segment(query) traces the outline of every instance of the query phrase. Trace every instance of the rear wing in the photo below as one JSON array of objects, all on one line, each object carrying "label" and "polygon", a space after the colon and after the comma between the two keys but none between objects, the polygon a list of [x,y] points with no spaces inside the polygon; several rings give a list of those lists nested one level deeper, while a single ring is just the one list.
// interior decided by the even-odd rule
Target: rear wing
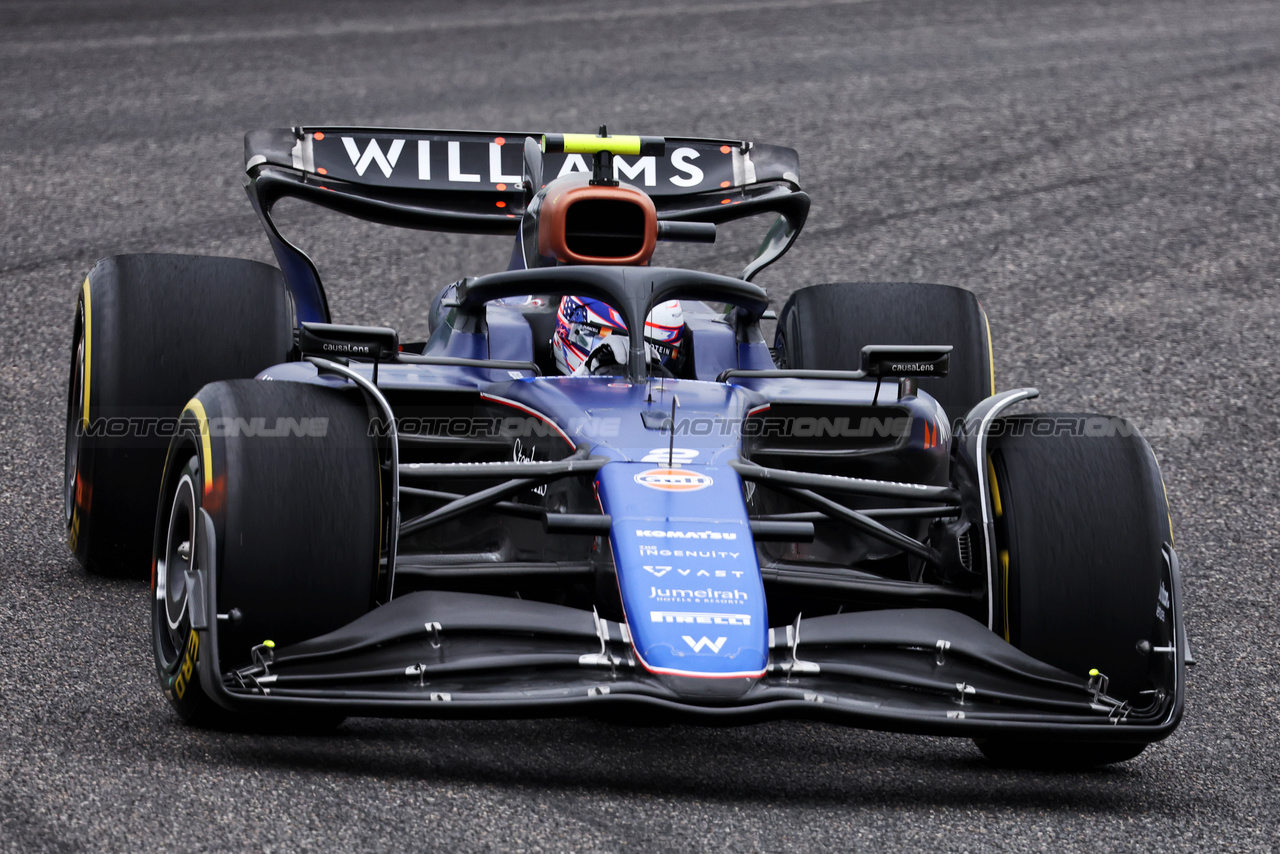
[{"label": "rear wing", "polygon": [[[299,308],[299,321],[328,321],[328,311],[316,271],[308,257],[282,237],[269,216],[274,203],[292,196],[364,220],[408,228],[465,233],[516,234],[525,205],[537,189],[523,186],[525,140],[541,143],[543,133],[394,129],[330,126],[257,130],[245,135],[245,163],[250,197],[264,223]],[[643,189],[653,200],[659,220],[721,223],[771,211],[780,215],[755,260],[740,274],[745,280],[782,255],[798,235],[808,213],[809,197],[799,189],[798,154],[793,149],[738,140],[666,137],[664,154],[616,155],[612,161],[615,178]],[[591,157],[575,153],[545,153],[541,171],[546,181],[573,172],[592,172]]]}]

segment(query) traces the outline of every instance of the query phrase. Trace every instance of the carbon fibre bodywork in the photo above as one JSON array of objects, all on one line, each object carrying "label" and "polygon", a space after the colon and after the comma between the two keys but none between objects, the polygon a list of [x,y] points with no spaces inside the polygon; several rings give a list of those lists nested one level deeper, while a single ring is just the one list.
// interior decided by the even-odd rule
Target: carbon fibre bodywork
[{"label": "carbon fibre bodywork", "polygon": [[[542,171],[573,171],[570,156],[532,158],[525,134],[313,128],[252,133],[245,139],[249,192],[271,235],[302,328],[297,359],[263,371],[260,380],[321,384],[363,397],[382,459],[385,530],[377,594],[367,614],[334,631],[272,645],[224,642],[232,614],[252,603],[219,602],[219,544],[203,509],[187,584],[201,685],[216,702],[232,711],[324,707],[347,714],[440,717],[505,717],[637,713],[718,725],[794,717],[917,733],[1147,743],[1168,736],[1182,717],[1186,645],[1177,557],[1170,544],[1164,551],[1156,625],[1147,639],[1148,687],[1133,697],[1111,697],[1104,674],[1066,673],[1015,648],[997,616],[1000,571],[986,441],[994,418],[1037,392],[1023,388],[990,397],[968,413],[949,413],[911,381],[912,371],[944,367],[948,346],[895,352],[896,370],[867,347],[861,371],[779,370],[759,328],[769,299],[749,278],[791,246],[808,210],[791,150],[727,140],[667,140],[668,154],[621,166],[652,198],[661,221],[711,223],[762,212],[779,215],[755,260],[737,278],[651,266],[530,266],[527,242]],[[371,220],[412,227],[515,235],[512,270],[452,284],[441,296],[428,342],[393,350],[394,332],[327,329],[329,311],[315,266],[273,227],[271,205],[290,195]],[[555,299],[568,294],[589,296],[615,308],[627,329],[640,329],[653,305],[676,298],[685,304],[687,358],[682,376],[666,376],[650,365],[641,335],[631,337],[626,362],[601,376],[552,376],[544,330]],[[342,335],[347,359],[321,349]]]}]

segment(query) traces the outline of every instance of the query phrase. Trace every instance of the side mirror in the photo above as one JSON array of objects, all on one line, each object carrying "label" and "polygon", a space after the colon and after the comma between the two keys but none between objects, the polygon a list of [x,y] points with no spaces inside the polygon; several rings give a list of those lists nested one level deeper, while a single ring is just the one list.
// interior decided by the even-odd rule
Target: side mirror
[{"label": "side mirror", "polygon": [[888,377],[944,377],[948,374],[950,354],[954,347],[950,345],[928,346],[900,346],[868,345],[861,349],[861,368],[867,377],[879,378]]},{"label": "side mirror", "polygon": [[327,358],[349,358],[379,361],[396,360],[399,351],[397,331],[383,327],[370,327],[304,322],[298,334],[298,346],[303,355],[319,356]]}]

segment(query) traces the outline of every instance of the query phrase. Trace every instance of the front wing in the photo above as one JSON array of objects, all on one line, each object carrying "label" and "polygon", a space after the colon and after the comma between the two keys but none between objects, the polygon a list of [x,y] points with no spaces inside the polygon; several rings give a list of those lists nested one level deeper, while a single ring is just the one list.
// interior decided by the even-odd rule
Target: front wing
[{"label": "front wing", "polygon": [[[191,599],[194,627],[203,635],[198,665],[205,690],[227,709],[250,714],[276,709],[326,709],[350,715],[450,718],[511,718],[585,715],[653,718],[713,725],[734,725],[788,718],[814,719],[874,729],[940,735],[1152,742],[1169,735],[1182,717],[1185,646],[1176,556],[1169,552],[1173,643],[1156,651],[1163,687],[1148,692],[1138,704],[1109,698],[1104,677],[1076,677],[1026,655],[971,618],[947,609],[919,608],[858,612],[798,619],[794,624],[771,629],[769,664],[764,677],[733,682],[649,673],[631,650],[629,627],[578,609],[527,600],[468,593],[432,591],[407,594],[326,635],[278,649],[255,648],[253,666],[219,673],[215,584],[201,569],[188,580],[203,593]],[[690,626],[691,636],[715,633],[711,626]]]}]

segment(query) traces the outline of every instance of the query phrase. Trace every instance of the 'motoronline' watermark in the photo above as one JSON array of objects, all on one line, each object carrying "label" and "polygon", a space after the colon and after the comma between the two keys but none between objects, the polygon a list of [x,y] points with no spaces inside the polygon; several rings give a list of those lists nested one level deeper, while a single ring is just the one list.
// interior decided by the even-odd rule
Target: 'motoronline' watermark
[{"label": "'motoronline' watermark", "polygon": [[[298,437],[323,437],[327,435],[330,420],[327,416],[279,417],[271,418],[263,417],[222,416],[209,418],[200,425],[191,425],[213,437],[262,437],[275,438]],[[101,417],[78,425],[76,431],[78,436],[119,438],[156,438],[169,439],[178,434],[182,421],[177,417],[164,417],[133,416],[129,417]]]},{"label": "'motoronline' watermark", "polygon": [[[741,439],[897,439],[911,434],[915,425],[909,416],[868,417],[785,416],[738,419],[719,416],[676,417],[673,430],[677,437],[717,437]],[[622,418],[581,416],[554,423],[536,416],[427,415],[397,417],[394,427],[396,434],[461,439],[522,439],[551,437],[563,433],[578,439],[610,440],[622,434]],[[1139,434],[1148,438],[1199,437],[1210,431],[1211,419],[1190,416],[1135,418],[1094,415],[1056,415],[993,420],[989,428],[990,436],[1065,436],[1101,438]],[[260,416],[214,416],[201,425],[186,423],[216,437],[272,438],[323,437],[329,434],[329,416],[270,417]],[[140,440],[173,438],[183,422],[177,417],[125,416],[101,417],[75,426],[77,436]],[[366,436],[386,439],[392,432],[392,425],[384,419],[372,418]],[[673,422],[667,417],[654,432],[668,437],[673,429]],[[963,419],[956,420],[953,431],[963,430]]]},{"label": "'motoronline' watermark", "polygon": [[[428,415],[396,417],[395,428],[396,433],[420,436],[484,439],[491,438],[519,439],[553,437],[564,433],[582,438],[608,439],[621,435],[621,418],[580,416],[555,423],[533,416]],[[377,418],[370,421],[368,436],[385,437],[391,435],[391,424],[387,419]]]},{"label": "'motoronline' watermark", "polygon": [[1203,435],[1209,419],[1185,416],[1175,417],[1129,418],[1098,415],[1049,415],[1020,418],[994,419],[988,430],[988,436],[1065,436],[1095,438],[1124,437],[1137,434],[1149,438],[1161,438],[1177,436],[1195,438]]}]

